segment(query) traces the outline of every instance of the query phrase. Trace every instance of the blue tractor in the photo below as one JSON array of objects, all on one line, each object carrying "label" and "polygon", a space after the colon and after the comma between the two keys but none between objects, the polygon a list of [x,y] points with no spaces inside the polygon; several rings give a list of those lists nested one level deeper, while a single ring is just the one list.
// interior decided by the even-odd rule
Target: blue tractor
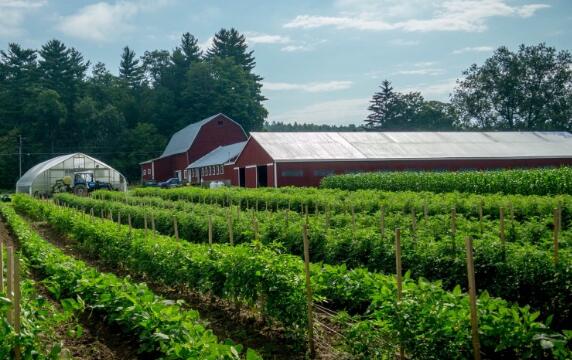
[{"label": "blue tractor", "polygon": [[52,193],[71,192],[80,196],[87,196],[92,191],[100,189],[112,190],[113,188],[110,183],[99,181],[94,179],[93,172],[77,172],[79,173],[74,173],[73,182],[71,176],[66,176],[62,179],[56,181],[52,188]]}]

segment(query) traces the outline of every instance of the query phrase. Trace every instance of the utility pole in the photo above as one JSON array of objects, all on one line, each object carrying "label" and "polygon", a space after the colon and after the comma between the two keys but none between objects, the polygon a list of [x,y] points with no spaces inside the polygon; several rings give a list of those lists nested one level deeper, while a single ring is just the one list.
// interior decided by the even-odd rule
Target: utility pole
[{"label": "utility pole", "polygon": [[23,177],[22,176],[22,135],[19,135],[19,178]]}]

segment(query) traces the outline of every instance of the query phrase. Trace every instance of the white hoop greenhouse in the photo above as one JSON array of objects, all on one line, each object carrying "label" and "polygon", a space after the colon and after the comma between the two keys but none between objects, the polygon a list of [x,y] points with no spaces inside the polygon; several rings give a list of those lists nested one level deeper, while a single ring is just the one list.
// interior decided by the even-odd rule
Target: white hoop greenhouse
[{"label": "white hoop greenhouse", "polygon": [[63,180],[67,175],[73,179],[75,174],[80,173],[88,173],[93,174],[93,180],[110,184],[113,189],[123,191],[127,191],[127,182],[125,177],[118,171],[103,162],[82,153],[74,153],[56,157],[35,165],[30,169],[20,178],[16,184],[16,192],[23,193],[27,193],[31,195],[51,195],[53,187],[58,180]]}]

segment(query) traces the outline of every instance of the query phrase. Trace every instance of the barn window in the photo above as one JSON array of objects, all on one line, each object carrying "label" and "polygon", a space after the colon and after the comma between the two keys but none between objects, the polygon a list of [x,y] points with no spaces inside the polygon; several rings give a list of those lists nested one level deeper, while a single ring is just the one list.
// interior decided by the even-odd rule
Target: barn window
[{"label": "barn window", "polygon": [[188,172],[186,171],[188,170],[184,170],[183,173],[183,179],[187,179]]},{"label": "barn window", "polygon": [[316,169],[318,170],[314,170],[313,175],[314,173],[314,176],[324,177],[330,175],[334,174],[335,172],[334,170],[330,169]]},{"label": "barn window", "polygon": [[143,170],[143,175],[146,175],[146,169]]},{"label": "barn window", "polygon": [[304,176],[304,174],[303,170],[299,169],[293,169],[289,170],[283,170],[280,174],[284,177],[300,177]]},{"label": "barn window", "polygon": [[224,174],[224,165],[219,166],[221,167],[221,174]]},{"label": "barn window", "polygon": [[221,127],[225,124],[224,123],[223,120],[218,120],[217,123],[218,126]]}]

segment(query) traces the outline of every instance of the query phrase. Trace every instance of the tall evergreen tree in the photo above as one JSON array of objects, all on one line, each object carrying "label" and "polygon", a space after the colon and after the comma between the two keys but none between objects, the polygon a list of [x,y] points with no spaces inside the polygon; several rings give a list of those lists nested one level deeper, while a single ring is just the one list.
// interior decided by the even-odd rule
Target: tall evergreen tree
[{"label": "tall evergreen tree", "polygon": [[384,80],[380,86],[380,90],[373,95],[368,108],[370,112],[365,121],[365,127],[370,129],[381,128],[389,119],[392,114],[393,108],[396,102],[396,95],[393,91],[393,88],[388,80]]},{"label": "tall evergreen tree", "polygon": [[135,52],[126,46],[123,50],[121,57],[119,72],[119,76],[125,83],[129,87],[133,89],[141,85],[144,76],[143,72],[143,68],[136,57]]},{"label": "tall evergreen tree", "polygon": [[243,67],[249,73],[253,70],[256,64],[253,54],[253,51],[248,51],[248,47],[245,36],[239,33],[236,29],[232,28],[229,30],[223,28],[214,35],[212,47],[207,50],[206,59],[210,61],[215,58],[227,58],[232,59],[235,64]]}]

